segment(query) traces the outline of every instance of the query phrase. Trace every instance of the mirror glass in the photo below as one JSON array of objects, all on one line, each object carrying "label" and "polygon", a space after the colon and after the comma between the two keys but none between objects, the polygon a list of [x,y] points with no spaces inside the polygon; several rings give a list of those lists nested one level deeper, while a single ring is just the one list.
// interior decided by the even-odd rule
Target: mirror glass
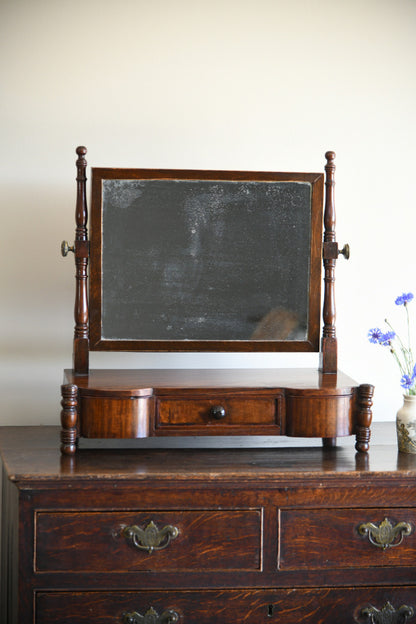
[{"label": "mirror glass", "polygon": [[98,172],[100,186],[97,192],[97,175],[94,171],[98,210],[92,205],[92,233],[91,274],[99,283],[98,292],[92,288],[91,319],[99,319],[99,341],[106,343],[146,342],[177,343],[202,342],[280,342],[297,344],[310,341],[311,319],[311,279],[316,270],[316,254],[312,251],[313,227],[313,185],[310,180],[214,179],[178,179],[178,171],[175,179],[135,178],[106,178]]}]

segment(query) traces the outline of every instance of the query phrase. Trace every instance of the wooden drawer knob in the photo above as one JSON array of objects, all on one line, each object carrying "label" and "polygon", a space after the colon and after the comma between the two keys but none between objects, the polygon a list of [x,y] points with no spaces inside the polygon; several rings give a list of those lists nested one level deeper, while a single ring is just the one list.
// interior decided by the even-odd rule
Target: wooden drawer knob
[{"label": "wooden drawer knob", "polygon": [[413,617],[414,613],[413,607],[405,605],[400,606],[397,610],[393,607],[391,603],[387,602],[381,610],[380,610],[373,606],[368,607],[361,609],[360,613],[361,617],[366,618],[366,620],[372,624],[394,624],[405,623],[407,619]]},{"label": "wooden drawer knob", "polygon": [[179,534],[179,530],[175,527],[169,524],[161,529],[160,530],[152,520],[144,529],[141,528],[136,525],[128,526],[123,529],[122,533],[128,542],[140,550],[145,550],[150,554],[154,551],[162,550],[168,546],[172,539],[175,539]]},{"label": "wooden drawer knob", "polygon": [[141,615],[137,612],[124,613],[122,623],[125,624],[173,624],[179,621],[179,616],[174,610],[168,609],[164,611],[160,616],[153,607],[150,607],[148,611],[143,615]]},{"label": "wooden drawer knob", "polygon": [[386,517],[383,521],[377,524],[371,522],[359,524],[358,531],[362,536],[367,536],[371,544],[384,550],[388,548],[400,545],[402,542],[404,537],[410,535],[413,530],[409,522],[400,522],[393,526],[393,525]]},{"label": "wooden drawer knob", "polygon": [[210,416],[215,419],[219,420],[223,419],[226,415],[226,411],[224,407],[220,405],[215,405],[210,408]]}]

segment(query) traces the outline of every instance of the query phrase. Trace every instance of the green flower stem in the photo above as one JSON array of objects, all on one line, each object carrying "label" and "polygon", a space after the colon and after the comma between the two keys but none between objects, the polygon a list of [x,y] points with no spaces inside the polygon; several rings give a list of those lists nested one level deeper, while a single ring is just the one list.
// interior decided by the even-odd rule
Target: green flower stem
[{"label": "green flower stem", "polygon": [[397,353],[392,346],[391,348],[390,346],[390,351],[395,359],[399,367],[400,371],[402,375],[407,374],[407,369],[403,367],[402,363]]},{"label": "green flower stem", "polygon": [[399,357],[392,347],[391,349],[392,353],[393,353],[402,373],[411,376],[413,371],[413,367],[412,363],[413,359],[410,349],[407,349],[403,343],[399,335],[395,331],[388,319],[385,319],[385,322],[389,328],[393,331],[399,343],[400,348],[404,361],[404,368],[401,363]]},{"label": "green flower stem", "polygon": [[413,356],[411,346],[412,342],[411,344],[410,324],[410,321],[409,312],[407,304],[405,304],[406,313],[407,319],[408,341],[409,348],[408,350],[411,363],[412,361],[413,363]]}]

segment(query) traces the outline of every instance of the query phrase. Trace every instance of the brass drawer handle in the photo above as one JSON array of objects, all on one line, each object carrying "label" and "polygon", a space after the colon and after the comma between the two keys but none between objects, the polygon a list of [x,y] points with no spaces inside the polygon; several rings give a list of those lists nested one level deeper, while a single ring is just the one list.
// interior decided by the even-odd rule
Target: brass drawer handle
[{"label": "brass drawer handle", "polygon": [[129,542],[135,547],[141,550],[145,550],[150,554],[154,551],[161,550],[167,547],[172,539],[175,539],[179,534],[179,530],[175,527],[171,525],[168,525],[159,530],[152,520],[144,529],[141,528],[136,525],[128,526],[123,529],[122,533],[127,540]]},{"label": "brass drawer handle", "polygon": [[170,609],[165,610],[160,616],[158,614],[153,607],[150,607],[148,611],[144,615],[140,615],[137,611],[123,614],[123,624],[173,624],[179,621],[179,616],[174,610]]},{"label": "brass drawer handle", "polygon": [[413,617],[414,613],[413,607],[405,605],[400,606],[397,610],[392,606],[390,602],[387,602],[381,610],[380,610],[373,606],[368,607],[361,609],[360,615],[368,620],[372,624],[404,624],[407,620],[409,618]]},{"label": "brass drawer handle", "polygon": [[390,547],[399,546],[402,542],[404,537],[410,535],[412,531],[411,525],[407,522],[399,522],[394,527],[387,517],[382,521],[378,525],[370,522],[359,525],[358,532],[363,536],[367,535],[369,540],[374,546],[382,548],[384,550]]}]

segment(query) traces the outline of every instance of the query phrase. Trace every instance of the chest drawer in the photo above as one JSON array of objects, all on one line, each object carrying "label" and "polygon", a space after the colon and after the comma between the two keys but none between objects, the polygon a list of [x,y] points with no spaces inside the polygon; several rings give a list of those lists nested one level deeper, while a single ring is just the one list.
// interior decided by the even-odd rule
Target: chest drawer
[{"label": "chest drawer", "polygon": [[94,512],[37,512],[35,524],[35,570],[39,572],[67,571],[72,572],[112,572],[150,570],[155,571],[193,571],[240,570],[261,571],[263,515],[261,509],[221,510],[162,511]]},{"label": "chest drawer", "polygon": [[366,588],[261,590],[257,591],[196,591],[88,592],[39,592],[36,599],[36,624],[85,624],[140,624],[220,624],[281,624],[329,624],[376,623],[394,624],[407,622],[411,624],[415,622],[416,602],[415,589],[410,587],[392,588]]},{"label": "chest drawer", "polygon": [[280,511],[280,547],[279,568],[283,570],[295,569],[347,568],[407,566],[416,566],[416,508],[384,508],[354,509],[288,509]]},{"label": "chest drawer", "polygon": [[283,398],[279,396],[275,397],[253,397],[249,396],[231,397],[224,395],[211,396],[207,398],[187,398],[158,398],[156,414],[156,429],[170,430],[173,434],[176,430],[179,434],[192,433],[204,433],[208,435],[230,434],[234,428],[253,427],[253,433],[260,433],[273,430],[277,435],[280,431],[280,424]]}]

